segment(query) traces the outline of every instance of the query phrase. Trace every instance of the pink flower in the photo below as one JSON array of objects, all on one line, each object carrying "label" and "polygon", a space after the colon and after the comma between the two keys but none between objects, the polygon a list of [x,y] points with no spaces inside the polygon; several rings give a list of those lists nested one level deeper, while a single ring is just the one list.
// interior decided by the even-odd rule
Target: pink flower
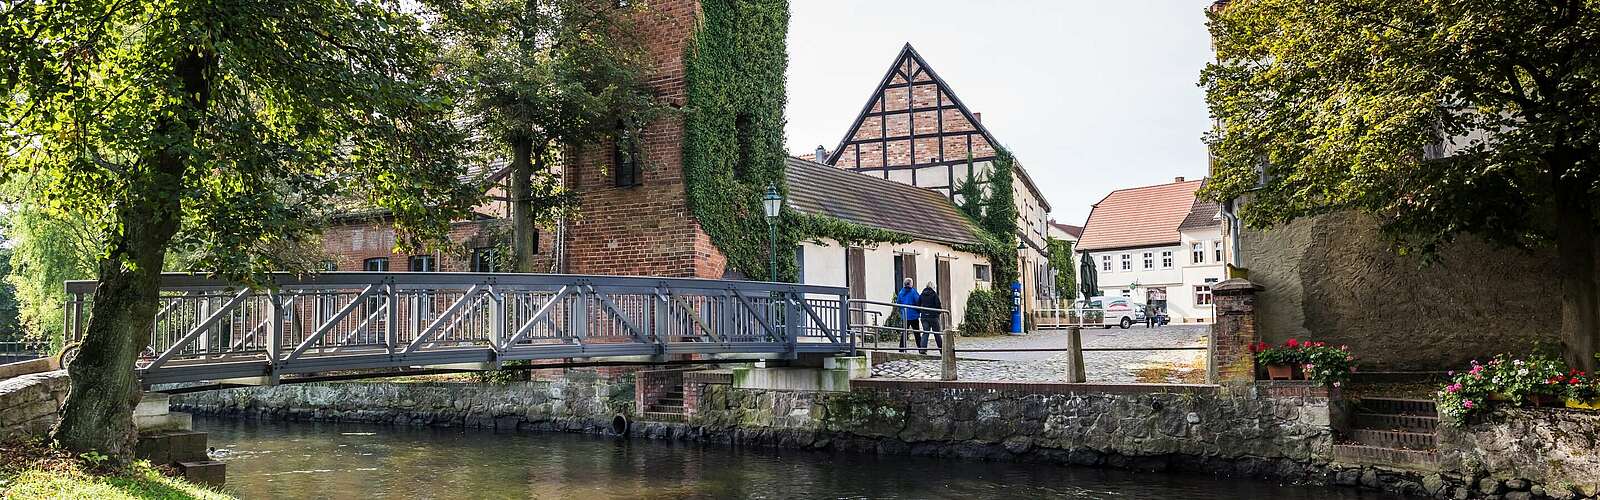
[{"label": "pink flower", "polygon": [[1332,383],[1333,388],[1334,387],[1337,388],[1341,386],[1341,383],[1337,381],[1336,381]]},{"label": "pink flower", "polygon": [[1474,407],[1473,401],[1471,400],[1465,400],[1464,399],[1463,404],[1464,407],[1469,409]]},{"label": "pink flower", "polygon": [[1462,387],[1460,383],[1456,383],[1451,385],[1446,388],[1446,391],[1452,393],[1458,392]]}]

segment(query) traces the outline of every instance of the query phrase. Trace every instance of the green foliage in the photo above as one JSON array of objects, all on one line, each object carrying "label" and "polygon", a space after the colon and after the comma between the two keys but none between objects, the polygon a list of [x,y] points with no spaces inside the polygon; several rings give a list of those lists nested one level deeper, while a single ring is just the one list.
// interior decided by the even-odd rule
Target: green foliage
[{"label": "green foliage", "polygon": [[1055,281],[1055,289],[1057,296],[1070,300],[1077,295],[1077,285],[1074,271],[1078,265],[1073,256],[1073,242],[1051,238],[1047,238],[1048,257],[1051,268],[1058,271]]},{"label": "green foliage", "polygon": [[[59,4],[25,4],[10,8],[0,23],[0,67],[10,68],[0,76],[0,118],[9,132],[0,136],[0,146],[11,153],[0,165],[5,174],[30,177],[29,199],[57,214],[109,214],[91,219],[111,243],[155,221],[126,219],[132,212],[176,200],[183,226],[169,244],[188,251],[195,268],[238,278],[297,266],[279,250],[304,246],[335,199],[347,197],[394,212],[403,247],[442,241],[450,221],[468,212],[477,193],[457,180],[462,174],[457,145],[464,135],[448,118],[448,100],[431,78],[433,46],[417,17],[386,3],[306,2],[160,2],[136,8],[109,0]],[[113,243],[104,257],[125,266],[133,266],[121,245]]]},{"label": "green foliage", "polygon": [[[786,0],[709,0],[702,2],[703,20],[692,43],[685,50],[686,89],[688,112],[684,119],[683,166],[689,205],[702,229],[728,258],[728,266],[750,276],[768,276],[768,230],[760,200],[768,186],[776,186],[782,194],[788,192],[784,182],[783,109],[785,101],[786,35],[789,16]],[[804,229],[838,229],[840,225],[806,223],[804,228],[785,224],[777,246],[780,280],[794,280],[793,248],[798,240],[831,235],[804,233]]]},{"label": "green foliage", "polygon": [[958,330],[962,336],[979,336],[998,335],[1009,331],[1012,317],[1012,304],[1009,292],[984,288],[976,288],[968,297],[963,318]]},{"label": "green foliage", "polygon": [[[1210,26],[1219,59],[1201,74],[1211,111],[1222,126],[1208,140],[1217,165],[1204,194],[1221,201],[1252,192],[1250,203],[1240,213],[1246,222],[1259,226],[1346,208],[1359,208],[1382,216],[1386,228],[1417,249],[1430,250],[1460,230],[1515,244],[1530,243],[1548,236],[1550,219],[1539,214],[1552,202],[1551,175],[1592,189],[1599,172],[1600,122],[1576,118],[1593,114],[1595,89],[1600,83],[1600,46],[1591,43],[1600,18],[1593,4],[1581,1],[1564,8],[1546,8],[1523,2],[1397,2],[1380,6],[1364,0],[1325,1],[1268,0],[1234,3],[1212,16]],[[1480,130],[1500,131],[1487,137],[1454,142],[1462,151],[1453,161],[1425,161],[1423,147]]]},{"label": "green foliage", "polygon": [[55,214],[32,203],[14,204],[0,224],[12,246],[7,255],[6,264],[11,270],[5,277],[5,286],[14,293],[16,311],[21,330],[13,339],[47,342],[54,348],[59,348],[63,340],[63,318],[65,291],[62,285],[65,281],[92,278],[96,261],[103,252],[103,239],[95,222],[74,214]]},{"label": "green foliage", "polygon": [[1346,346],[1332,347],[1322,342],[1305,341],[1301,342],[1296,339],[1290,339],[1280,346],[1270,346],[1263,342],[1250,346],[1258,365],[1288,365],[1300,368],[1308,379],[1321,385],[1336,387],[1347,381],[1355,370],[1355,359]]},{"label": "green foliage", "polygon": [[[536,227],[551,227],[559,217],[572,215],[576,199],[563,188],[552,167],[576,148],[610,139],[624,143],[623,154],[637,151],[641,128],[663,110],[646,87],[646,55],[637,38],[618,35],[633,32],[633,19],[644,14],[643,1],[629,7],[610,0],[490,0],[464,3],[446,0],[436,2],[437,32],[444,40],[444,73],[458,94],[459,112],[477,133],[467,151],[477,165],[511,164],[504,183],[513,205],[513,242],[532,242]],[[532,272],[529,261],[505,268]],[[527,245],[525,254],[511,254],[531,259],[533,249]]]},{"label": "green foliage", "polygon": [[1594,387],[1594,381],[1585,377],[1584,373],[1571,370],[1558,358],[1550,354],[1537,352],[1519,359],[1508,354],[1500,354],[1486,363],[1473,360],[1468,371],[1451,373],[1452,379],[1436,393],[1437,406],[1444,423],[1455,425],[1463,424],[1471,415],[1487,410],[1493,400],[1516,406],[1526,404],[1530,397],[1568,397],[1574,394],[1584,394]]},{"label": "green foliage", "polygon": [[957,246],[957,250],[985,255],[990,261],[993,272],[993,283],[1008,285],[1018,279],[1017,259],[1018,233],[1017,213],[1014,197],[1014,157],[1003,148],[998,150],[991,172],[977,174],[962,181],[957,188],[957,208],[982,229],[979,244]]},{"label": "green foliage", "polygon": [[1472,1],[1418,2],[1255,0],[1233,3],[1211,15],[1210,28],[1218,59],[1202,72],[1201,82],[1218,129],[1207,139],[1215,167],[1202,195],[1217,201],[1246,197],[1238,213],[1248,225],[1262,227],[1316,214],[1352,209],[1374,214],[1398,250],[1434,258],[1439,247],[1465,232],[1519,248],[1554,243],[1560,261],[1564,311],[1562,329],[1569,363],[1595,366],[1587,355],[1600,347],[1600,284],[1595,283],[1596,249],[1600,244],[1600,120],[1595,119],[1600,91],[1600,5],[1587,1],[1557,3]]},{"label": "green foliage", "polygon": [[911,236],[898,232],[870,227],[827,216],[800,213],[790,210],[783,213],[782,225],[795,240],[815,241],[820,243],[823,238],[834,240],[843,246],[861,246],[879,243],[888,243],[901,244],[913,241]]}]

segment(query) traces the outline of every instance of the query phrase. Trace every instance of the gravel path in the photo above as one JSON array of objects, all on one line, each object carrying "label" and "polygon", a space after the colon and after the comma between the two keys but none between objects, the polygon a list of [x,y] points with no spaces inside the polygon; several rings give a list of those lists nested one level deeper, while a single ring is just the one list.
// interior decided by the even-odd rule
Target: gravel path
[{"label": "gravel path", "polygon": [[[1090,382],[1162,382],[1173,383],[1196,382],[1204,377],[1204,351],[1088,351],[1084,353],[1086,374]],[[959,378],[972,380],[1065,381],[1066,352],[1029,352],[987,353],[962,353],[958,366]],[[1111,347],[1205,347],[1210,328],[1206,325],[1169,325],[1150,329],[1142,327],[1082,330],[1084,348]],[[1066,346],[1066,335],[1064,331],[1042,331],[1022,336],[960,338],[958,348],[1056,348]],[[934,379],[939,377],[939,362],[935,359],[921,360],[900,360],[873,366],[874,377]]]}]

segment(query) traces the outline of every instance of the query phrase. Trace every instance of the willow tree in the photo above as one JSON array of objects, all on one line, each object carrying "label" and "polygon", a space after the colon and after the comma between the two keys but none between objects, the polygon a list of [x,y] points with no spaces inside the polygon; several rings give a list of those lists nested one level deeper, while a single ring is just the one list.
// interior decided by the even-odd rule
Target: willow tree
[{"label": "willow tree", "polygon": [[73,385],[52,439],[72,451],[99,451],[123,463],[130,459],[135,436],[130,414],[141,393],[132,367],[136,356],[148,343],[156,311],[160,272],[169,249],[182,248],[198,269],[240,280],[288,265],[276,250],[306,245],[318,216],[339,197],[388,209],[396,215],[402,247],[440,240],[452,219],[467,213],[476,190],[457,181],[464,173],[454,152],[462,137],[447,118],[448,104],[430,84],[434,49],[418,18],[387,2],[323,0],[291,2],[249,0],[137,2],[82,0],[0,3],[0,136],[6,154],[0,167],[7,176],[29,176],[34,183],[27,200],[56,211],[98,214],[106,247],[96,263],[97,286],[80,355],[69,368]]},{"label": "willow tree", "polygon": [[1384,231],[1401,250],[1429,254],[1461,233],[1473,233],[1513,247],[1554,246],[1559,259],[1563,341],[1569,363],[1593,370],[1600,345],[1600,285],[1597,281],[1597,184],[1600,173],[1600,2],[1589,0],[1537,1],[1455,0],[1388,1],[1370,0],[1237,0],[1214,12],[1209,25],[1218,57],[1201,76],[1212,112],[1222,125],[1208,141],[1217,166],[1205,193],[1218,201],[1249,195],[1240,215],[1249,224],[1260,227],[1331,211],[1358,209],[1378,216]]},{"label": "willow tree", "polygon": [[475,133],[475,157],[487,164],[507,163],[507,197],[511,203],[514,268],[521,272],[533,272],[536,224],[547,224],[567,212],[572,200],[559,186],[553,167],[575,148],[609,139],[626,144],[612,163],[632,162],[640,128],[659,109],[645,85],[645,53],[631,21],[649,14],[644,2],[617,2],[613,0],[435,0],[431,3],[446,47],[445,70],[462,93],[461,111]]}]

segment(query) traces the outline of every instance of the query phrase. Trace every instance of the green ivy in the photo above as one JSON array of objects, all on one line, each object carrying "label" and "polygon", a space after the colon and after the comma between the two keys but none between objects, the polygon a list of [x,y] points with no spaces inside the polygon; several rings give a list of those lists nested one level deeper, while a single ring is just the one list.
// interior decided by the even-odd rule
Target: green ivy
[{"label": "green ivy", "polygon": [[1014,157],[1005,149],[999,148],[990,173],[968,177],[957,188],[959,210],[981,229],[978,243],[955,246],[956,250],[984,255],[990,261],[993,272],[993,283],[1007,286],[1018,279],[1017,258],[1019,241],[1018,236],[1017,211],[1014,198]]},{"label": "green ivy", "polygon": [[[789,14],[786,0],[705,0],[702,4],[703,19],[693,42],[685,50],[687,108],[683,157],[688,206],[713,243],[728,257],[728,266],[752,277],[768,277],[768,230],[760,200],[768,186],[776,186],[781,194],[787,191],[784,181],[783,111],[785,100],[786,36]],[[793,231],[785,230],[777,246],[780,277],[790,280],[794,276],[793,249],[797,240]]]}]

